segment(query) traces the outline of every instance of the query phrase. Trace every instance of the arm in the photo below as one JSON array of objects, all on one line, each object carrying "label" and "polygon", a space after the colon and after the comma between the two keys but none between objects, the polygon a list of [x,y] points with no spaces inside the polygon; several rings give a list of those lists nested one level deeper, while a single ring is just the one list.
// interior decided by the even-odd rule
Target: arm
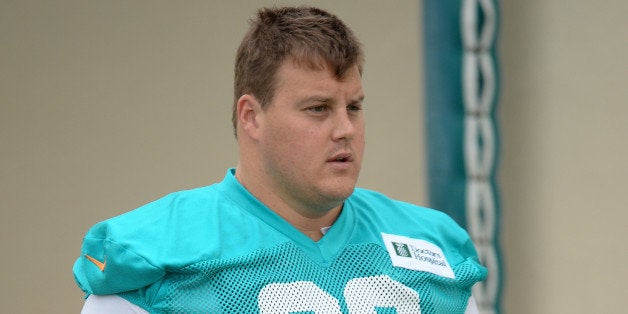
[{"label": "arm", "polygon": [[136,305],[116,295],[95,295],[91,294],[86,300],[82,309],[81,314],[105,314],[109,313],[130,314],[148,314],[148,312]]},{"label": "arm", "polygon": [[472,295],[469,299],[467,306],[467,307],[464,314],[477,314],[479,313],[475,299]]}]

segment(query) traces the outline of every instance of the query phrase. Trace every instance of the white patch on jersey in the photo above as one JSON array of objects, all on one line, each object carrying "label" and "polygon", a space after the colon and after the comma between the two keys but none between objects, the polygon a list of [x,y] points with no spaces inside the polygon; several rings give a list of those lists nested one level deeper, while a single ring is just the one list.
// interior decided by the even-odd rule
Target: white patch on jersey
[{"label": "white patch on jersey", "polygon": [[341,310],[338,301],[332,296],[323,290],[314,283],[307,281],[299,281],[288,283],[274,283],[266,285],[260,292],[258,296],[258,301],[260,313],[265,314],[285,314],[295,312],[310,312],[321,313],[340,314]]},{"label": "white patch on jersey", "polygon": [[455,276],[441,248],[434,244],[425,240],[415,239],[403,236],[388,234],[382,232],[382,237],[392,262],[393,266],[414,270],[429,272],[441,276],[454,279]]},{"label": "white patch on jersey", "polygon": [[396,281],[385,275],[361,278],[355,278],[348,281],[345,288],[344,295],[347,305],[349,313],[375,313],[375,307],[394,308],[396,313],[401,314],[420,314],[420,298],[418,293],[414,290]]}]

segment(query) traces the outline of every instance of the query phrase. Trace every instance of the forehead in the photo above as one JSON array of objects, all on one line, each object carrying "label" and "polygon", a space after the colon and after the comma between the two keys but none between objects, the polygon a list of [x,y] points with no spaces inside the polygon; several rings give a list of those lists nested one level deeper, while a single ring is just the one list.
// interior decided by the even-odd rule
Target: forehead
[{"label": "forehead", "polygon": [[[351,97],[362,97],[362,84],[361,75],[358,66],[355,65],[348,69],[341,78],[336,77],[332,69],[328,66],[323,66],[319,68],[313,67],[303,63],[285,60],[279,68],[276,75],[276,87],[275,94],[288,92],[293,94],[306,93],[326,93],[343,92],[343,94],[351,94]],[[356,96],[352,94],[361,94]]]}]

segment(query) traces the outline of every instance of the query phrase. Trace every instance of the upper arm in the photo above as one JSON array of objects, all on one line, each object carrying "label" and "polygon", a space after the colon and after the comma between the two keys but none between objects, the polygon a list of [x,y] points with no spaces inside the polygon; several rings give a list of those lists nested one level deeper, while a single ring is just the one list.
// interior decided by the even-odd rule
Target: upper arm
[{"label": "upper arm", "polygon": [[106,314],[110,313],[129,314],[148,314],[147,311],[117,295],[95,295],[91,294],[86,300],[81,312],[83,314]]},{"label": "upper arm", "polygon": [[464,314],[477,314],[479,313],[475,299],[472,294],[472,296],[469,299],[468,304],[467,302],[467,307]]}]

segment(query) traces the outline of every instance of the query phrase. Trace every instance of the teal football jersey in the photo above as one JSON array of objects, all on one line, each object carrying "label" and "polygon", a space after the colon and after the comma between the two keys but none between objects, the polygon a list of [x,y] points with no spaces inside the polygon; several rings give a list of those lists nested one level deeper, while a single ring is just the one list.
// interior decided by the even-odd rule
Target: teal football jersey
[{"label": "teal football jersey", "polygon": [[152,313],[463,313],[471,294],[471,286],[487,277],[486,269],[479,264],[474,247],[467,233],[444,213],[394,200],[373,191],[358,189],[345,201],[342,212],[335,223],[319,241],[313,241],[288,223],[256,199],[235,179],[234,169],[230,169],[222,182],[206,187],[174,193],[137,209],[97,224],[89,230],[83,241],[82,253],[73,268],[76,282],[88,294],[116,294]]}]

